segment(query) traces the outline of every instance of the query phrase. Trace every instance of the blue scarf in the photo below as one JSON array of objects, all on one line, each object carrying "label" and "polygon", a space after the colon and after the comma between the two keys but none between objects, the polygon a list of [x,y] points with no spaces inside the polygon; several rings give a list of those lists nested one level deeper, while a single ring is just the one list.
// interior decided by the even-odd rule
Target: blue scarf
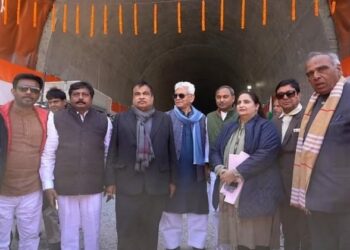
[{"label": "blue scarf", "polygon": [[175,115],[182,123],[186,124],[190,124],[192,129],[193,147],[193,157],[194,161],[193,164],[200,165],[204,165],[205,161],[201,134],[200,121],[203,116],[203,113],[202,113],[192,106],[192,114],[190,117],[186,117],[175,105],[174,109]]}]

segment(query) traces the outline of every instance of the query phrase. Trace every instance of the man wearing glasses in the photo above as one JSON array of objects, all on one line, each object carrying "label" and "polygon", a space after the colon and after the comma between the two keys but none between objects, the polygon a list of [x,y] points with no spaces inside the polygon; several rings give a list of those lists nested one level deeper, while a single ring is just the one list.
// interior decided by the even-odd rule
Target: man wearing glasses
[{"label": "man wearing glasses", "polygon": [[52,207],[58,207],[59,220],[61,231],[61,249],[79,249],[79,228],[82,227],[84,238],[84,249],[89,250],[95,250],[99,249],[100,218],[102,202],[102,193],[104,186],[104,176],[105,160],[107,153],[112,130],[112,125],[106,114],[99,112],[92,107],[92,103],[94,95],[94,88],[87,82],[80,81],[72,84],[69,89],[70,105],[67,109],[55,112],[53,116],[49,116],[47,140],[42,156],[41,161],[40,175],[47,199]]},{"label": "man wearing glasses", "polygon": [[42,194],[39,174],[40,160],[40,155],[44,147],[46,136],[47,111],[34,106],[40,95],[41,90],[43,86],[43,81],[40,77],[30,74],[19,74],[14,78],[12,92],[14,100],[0,107],[0,113],[3,118],[5,126],[1,128],[1,136],[7,138],[6,148],[2,148],[5,158],[3,166],[0,165],[0,249],[8,249],[10,244],[10,234],[14,217],[16,217],[19,236],[19,250],[38,250],[39,240],[42,200]]},{"label": "man wearing glasses", "polygon": [[300,125],[303,115],[302,105],[300,103],[300,87],[298,82],[293,79],[287,79],[279,82],[275,89],[275,95],[278,102],[282,109],[282,113],[278,117],[274,117],[273,121],[281,137],[281,148],[278,159],[283,181],[284,189],[286,197],[285,201],[280,208],[282,228],[284,239],[284,248],[287,250],[307,250],[311,249],[310,242],[310,237],[307,222],[306,214],[302,211],[289,205],[290,200],[293,172],[293,167],[295,155],[298,136],[299,135]]},{"label": "man wearing glasses", "polygon": [[[214,146],[217,138],[223,126],[228,123],[232,122],[237,118],[237,114],[234,107],[235,95],[234,89],[228,85],[222,85],[216,90],[215,95],[215,100],[217,109],[207,114],[207,127],[209,146],[210,147]],[[213,192],[219,192],[219,187],[220,181],[215,172],[211,171],[209,178],[209,198],[209,210],[212,215],[213,221],[212,226],[213,224],[214,240],[214,245],[218,244],[217,243],[218,235],[218,221],[219,217],[218,210],[218,204],[215,199],[213,202]]]},{"label": "man wearing glasses", "polygon": [[182,225],[182,217],[186,213],[188,224],[188,244],[194,249],[204,249],[206,241],[208,216],[208,203],[205,168],[208,161],[208,145],[206,137],[206,119],[205,115],[196,109],[193,105],[195,89],[194,85],[188,82],[180,82],[175,85],[174,101],[176,106],[169,113],[172,120],[173,126],[178,167],[177,169],[176,190],[175,194],[170,200],[162,217],[160,225],[160,230],[164,236],[165,245],[167,249],[179,249],[181,243]]},{"label": "man wearing glasses", "polygon": [[107,162],[106,179],[108,185],[107,193],[116,193],[116,210],[118,245],[118,250],[157,250],[158,240],[159,222],[167,199],[173,196],[175,189],[174,183],[175,179],[176,158],[173,133],[170,117],[166,114],[155,109],[153,87],[144,81],[140,81],[132,87],[132,107],[126,112],[118,114],[113,123],[113,130]]},{"label": "man wearing glasses", "polygon": [[313,52],[308,55],[305,65],[305,70],[308,80],[314,91],[305,109],[305,113],[301,123],[293,172],[293,178],[291,198],[291,204],[300,208],[308,213],[308,219],[311,236],[312,250],[345,250],[350,249],[350,166],[349,162],[350,142],[350,80],[343,77],[339,59],[336,54],[325,52]]}]

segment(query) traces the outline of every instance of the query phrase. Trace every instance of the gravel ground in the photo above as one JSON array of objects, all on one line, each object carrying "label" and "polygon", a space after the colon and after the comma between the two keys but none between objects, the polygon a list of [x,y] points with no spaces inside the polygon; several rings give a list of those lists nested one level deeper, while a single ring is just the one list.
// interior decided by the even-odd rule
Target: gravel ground
[{"label": "gravel ground", "polygon": [[[101,246],[100,250],[108,250],[117,249],[116,221],[115,220],[115,203],[111,201],[111,202],[106,203],[104,199],[102,209],[101,227],[100,246]],[[214,215],[210,213],[209,218],[208,233],[206,249],[209,250],[215,250],[216,240],[215,234],[215,230],[213,225]],[[182,250],[189,250],[193,248],[188,247],[186,243],[187,231],[187,227],[186,223],[183,224],[184,230],[183,239],[181,247]],[[46,241],[46,236],[44,230],[41,238],[39,250],[46,250],[48,249]],[[164,250],[163,240],[160,235],[159,240],[158,250]],[[13,250],[18,249],[18,244],[17,240],[14,240],[10,249]],[[283,249],[281,246],[281,250]]]},{"label": "gravel ground", "polygon": [[[101,233],[100,244],[101,250],[108,250],[117,249],[116,221],[115,216],[115,202],[107,202],[103,201],[101,223]],[[206,249],[210,250],[214,250],[214,244],[215,246],[213,229],[211,221],[212,221],[212,216],[210,216],[209,220],[207,245]],[[39,250],[47,250],[48,248],[46,240],[46,236],[44,230],[43,230],[40,243]],[[183,243],[180,249],[187,250],[191,249],[186,245],[186,241],[185,237],[187,236],[186,224],[184,222],[184,230]],[[16,239],[14,239],[10,249],[13,250],[18,249],[18,243]],[[163,245],[163,240],[160,235],[159,240],[158,250],[162,250],[165,249]],[[81,241],[82,244],[82,238]]]}]

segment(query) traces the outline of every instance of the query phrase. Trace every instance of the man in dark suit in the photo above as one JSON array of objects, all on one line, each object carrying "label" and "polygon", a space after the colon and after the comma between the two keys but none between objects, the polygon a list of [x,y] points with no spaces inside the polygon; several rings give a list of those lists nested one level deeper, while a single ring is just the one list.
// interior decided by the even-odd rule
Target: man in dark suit
[{"label": "man in dark suit", "polygon": [[115,184],[116,196],[116,209],[118,244],[118,250],[153,250],[157,249],[159,221],[167,199],[172,196],[175,190],[174,177],[176,162],[176,156],[171,119],[167,114],[154,109],[153,105],[154,99],[152,87],[145,82],[140,82],[133,87],[133,105],[130,110],[117,116],[114,122],[114,127],[107,163],[107,183],[111,185],[107,187],[107,194],[113,194]]},{"label": "man in dark suit", "polygon": [[306,75],[314,91],[305,110],[300,129],[293,172],[293,178],[291,198],[291,204],[309,212],[308,221],[310,226],[312,250],[350,250],[350,165],[349,161],[350,143],[350,80],[343,77],[340,63],[337,55],[333,53],[314,52],[309,54],[306,64]]},{"label": "man in dark suit", "polygon": [[278,160],[283,179],[283,185],[286,196],[286,200],[282,204],[280,208],[282,228],[284,239],[284,250],[310,250],[310,239],[306,216],[305,212],[289,205],[291,191],[293,172],[293,167],[297,142],[303,111],[300,102],[300,87],[298,82],[293,79],[287,79],[279,82],[275,89],[276,100],[282,109],[282,113],[278,116],[274,117],[273,121],[281,137],[281,144],[282,144]]}]

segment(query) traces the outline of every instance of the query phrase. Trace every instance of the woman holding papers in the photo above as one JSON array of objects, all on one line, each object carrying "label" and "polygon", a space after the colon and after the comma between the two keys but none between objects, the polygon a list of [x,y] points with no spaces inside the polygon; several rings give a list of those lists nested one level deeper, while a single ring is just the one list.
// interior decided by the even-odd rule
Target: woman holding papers
[{"label": "woman holding papers", "polygon": [[[280,139],[272,123],[265,119],[258,97],[254,93],[245,91],[239,94],[237,104],[237,112],[239,117],[235,122],[228,124],[222,129],[215,146],[211,148],[211,165],[215,167],[215,171],[220,178],[220,184],[221,192],[219,202],[220,211],[219,228],[219,249],[236,249],[240,250],[253,249],[257,250],[274,249],[279,249],[279,222],[277,216],[277,208],[283,194],[280,175],[275,161],[280,145]],[[236,197],[232,197],[230,192]]]}]

